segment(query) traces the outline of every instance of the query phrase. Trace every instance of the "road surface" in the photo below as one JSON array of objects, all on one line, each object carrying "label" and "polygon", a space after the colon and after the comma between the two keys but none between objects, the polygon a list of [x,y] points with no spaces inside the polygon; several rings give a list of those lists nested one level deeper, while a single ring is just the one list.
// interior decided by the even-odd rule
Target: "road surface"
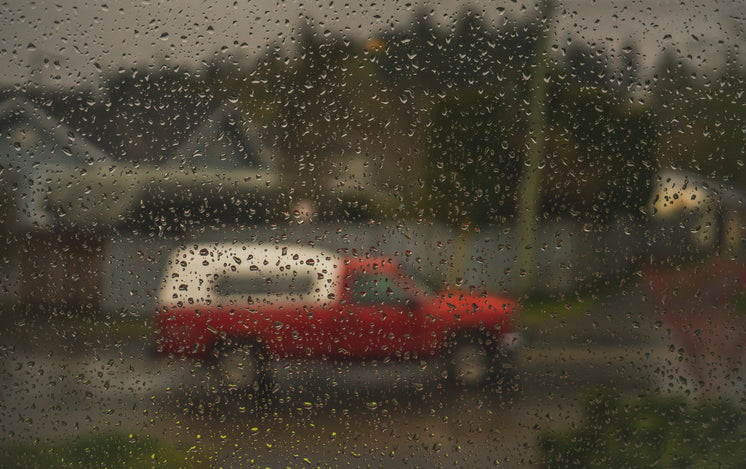
[{"label": "road surface", "polygon": [[540,433],[569,427],[581,417],[580,405],[586,393],[593,389],[637,395],[671,387],[661,366],[675,358],[665,334],[644,319],[646,306],[639,295],[620,295],[599,302],[594,310],[570,321],[549,319],[545,326],[526,331],[527,343],[518,357],[518,392],[458,391],[447,386],[439,363],[340,364],[285,362],[276,363],[276,385],[270,399],[259,403],[228,398],[205,387],[203,370],[190,361],[155,358],[148,354],[149,345],[145,339],[88,347],[83,350],[52,343],[20,343],[4,337],[0,376],[0,432],[3,441],[54,441],[100,431],[119,431],[162,438],[198,452],[208,465],[241,466],[343,466],[430,467],[462,465],[468,467],[529,467],[537,465],[537,438]]}]

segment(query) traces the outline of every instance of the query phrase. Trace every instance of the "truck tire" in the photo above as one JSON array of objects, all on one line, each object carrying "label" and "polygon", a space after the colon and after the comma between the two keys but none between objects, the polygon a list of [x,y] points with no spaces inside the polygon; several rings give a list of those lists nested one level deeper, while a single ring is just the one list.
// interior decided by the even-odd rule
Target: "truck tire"
[{"label": "truck tire", "polygon": [[492,357],[489,349],[484,339],[477,335],[470,335],[465,334],[456,336],[451,345],[448,360],[448,376],[454,385],[471,389],[483,387],[489,380],[494,370]]},{"label": "truck tire", "polygon": [[219,345],[217,369],[221,388],[228,396],[247,397],[253,396],[258,398],[266,396],[270,387],[270,382],[268,370],[268,358],[266,353],[260,345],[253,341],[229,340]]},{"label": "truck tire", "polygon": [[452,384],[458,387],[472,389],[487,389],[495,391],[502,395],[508,395],[513,392],[516,382],[516,372],[511,355],[500,349],[497,342],[490,337],[483,334],[463,334],[455,336],[451,344],[450,353],[448,357],[448,375]]}]

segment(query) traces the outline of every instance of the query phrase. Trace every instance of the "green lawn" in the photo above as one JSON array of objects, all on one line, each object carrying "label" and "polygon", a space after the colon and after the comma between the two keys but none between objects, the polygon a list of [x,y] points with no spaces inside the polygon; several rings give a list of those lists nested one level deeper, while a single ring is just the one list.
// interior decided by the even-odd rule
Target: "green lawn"
[{"label": "green lawn", "polygon": [[560,299],[547,297],[541,298],[529,298],[522,303],[517,320],[518,326],[528,328],[529,329],[549,324],[555,324],[559,321],[566,320],[582,316],[588,312],[595,304],[595,300],[575,296]]},{"label": "green lawn", "polygon": [[51,443],[41,443],[35,442],[25,443],[15,442],[0,444],[0,467],[100,468],[117,467],[139,468],[152,467],[175,468],[200,468],[209,466],[202,456],[192,448],[181,448],[161,440],[129,434],[118,433],[100,434]]},{"label": "green lawn", "polygon": [[41,342],[65,344],[72,347],[89,345],[110,344],[145,338],[151,333],[150,319],[126,313],[97,313],[85,311],[50,310],[42,308],[34,308],[15,305],[5,305],[0,308],[0,336],[8,343],[37,343]]}]

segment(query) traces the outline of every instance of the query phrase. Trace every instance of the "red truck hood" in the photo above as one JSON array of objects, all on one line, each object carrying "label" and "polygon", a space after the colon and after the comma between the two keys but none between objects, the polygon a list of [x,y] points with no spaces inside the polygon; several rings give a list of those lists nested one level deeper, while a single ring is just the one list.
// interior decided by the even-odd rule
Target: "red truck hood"
[{"label": "red truck hood", "polygon": [[471,325],[482,325],[491,329],[498,326],[502,332],[509,332],[511,319],[514,315],[517,307],[516,301],[509,297],[485,294],[473,294],[468,292],[451,290],[437,293],[433,314],[448,324]]}]

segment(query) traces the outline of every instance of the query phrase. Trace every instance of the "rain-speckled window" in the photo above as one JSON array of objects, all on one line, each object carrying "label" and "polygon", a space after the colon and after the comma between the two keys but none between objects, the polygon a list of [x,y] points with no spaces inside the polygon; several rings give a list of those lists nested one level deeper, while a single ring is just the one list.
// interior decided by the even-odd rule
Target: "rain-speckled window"
[{"label": "rain-speckled window", "polygon": [[737,1],[550,0],[367,2],[244,1],[215,3],[190,0],[123,2],[5,2],[0,9],[0,467],[743,467],[746,460],[746,152],[744,7]]}]

